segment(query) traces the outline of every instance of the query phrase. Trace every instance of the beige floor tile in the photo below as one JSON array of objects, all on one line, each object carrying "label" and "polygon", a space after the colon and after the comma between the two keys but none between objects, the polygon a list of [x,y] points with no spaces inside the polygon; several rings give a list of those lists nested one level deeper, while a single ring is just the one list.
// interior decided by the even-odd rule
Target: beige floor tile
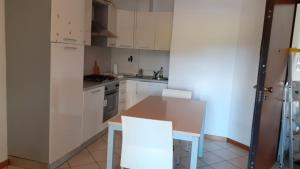
[{"label": "beige floor tile", "polygon": [[107,149],[107,142],[101,138],[102,139],[99,139],[95,142],[87,147],[87,149],[91,152],[96,151],[103,150]]},{"label": "beige floor tile", "polygon": [[84,165],[73,167],[71,168],[74,169],[101,169],[99,165],[95,162],[96,163],[92,163],[90,164]]},{"label": "beige floor tile", "polygon": [[213,151],[217,150],[224,149],[223,147],[219,145],[212,142],[205,142],[204,147],[205,152]]},{"label": "beige floor tile", "polygon": [[245,150],[238,147],[232,147],[228,149],[230,150],[236,154],[237,154],[244,157],[244,156],[248,156],[249,152]]},{"label": "beige floor tile", "polygon": [[228,160],[240,157],[240,156],[234,153],[228,149],[221,149],[223,150],[218,150],[211,152],[215,154],[220,157],[226,160]]},{"label": "beige floor tile", "polygon": [[248,157],[240,157],[242,158],[238,158],[230,160],[229,162],[235,166],[240,168],[241,169],[247,169],[248,161]]},{"label": "beige floor tile", "polygon": [[206,166],[200,169],[215,169],[210,166]]},{"label": "beige floor tile", "polygon": [[[120,157],[116,156],[114,158],[114,168],[116,169],[120,169]],[[101,169],[106,169],[107,162],[106,164],[106,162],[108,161],[100,161],[102,162],[97,162]]]},{"label": "beige floor tile", "polygon": [[77,166],[84,165],[92,163],[94,163],[94,160],[90,154],[87,150],[83,150],[82,152],[72,158],[68,161],[70,166],[72,167]]},{"label": "beige floor tile", "polygon": [[70,169],[68,162],[65,162],[65,163],[58,167],[57,169]]},{"label": "beige floor tile", "polygon": [[228,162],[224,161],[225,162],[218,163],[211,165],[212,168],[217,169],[238,169],[240,168],[236,167]]},{"label": "beige floor tile", "polygon": [[221,162],[225,160],[224,159],[211,152],[205,152],[204,154],[203,161],[209,165],[215,163]]},{"label": "beige floor tile", "polygon": [[229,143],[220,141],[213,141],[213,143],[218,145],[219,146],[223,147],[224,148],[228,148],[235,147],[235,146]]},{"label": "beige floor tile", "polygon": [[198,169],[202,168],[206,166],[208,166],[208,164],[202,159],[198,159],[197,166]]},{"label": "beige floor tile", "polygon": [[107,158],[107,150],[106,149],[104,150],[95,151],[91,152],[91,153],[95,161],[100,162],[105,162]]}]

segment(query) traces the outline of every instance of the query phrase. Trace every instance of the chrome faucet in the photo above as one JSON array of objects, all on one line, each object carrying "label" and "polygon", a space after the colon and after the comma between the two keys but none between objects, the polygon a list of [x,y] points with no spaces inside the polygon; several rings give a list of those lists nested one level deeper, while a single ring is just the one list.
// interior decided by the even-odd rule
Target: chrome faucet
[{"label": "chrome faucet", "polygon": [[162,79],[163,77],[163,67],[161,67],[159,71],[153,71],[153,79]]}]

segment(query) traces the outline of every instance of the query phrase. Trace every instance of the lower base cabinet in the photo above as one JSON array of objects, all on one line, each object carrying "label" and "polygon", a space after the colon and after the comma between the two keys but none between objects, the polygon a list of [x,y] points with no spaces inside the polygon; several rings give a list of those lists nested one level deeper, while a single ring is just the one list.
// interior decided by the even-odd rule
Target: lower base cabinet
[{"label": "lower base cabinet", "polygon": [[105,89],[104,87],[101,87],[89,90],[88,90],[84,92],[84,105],[83,126],[83,142],[87,141],[88,140],[103,130],[105,127],[102,121],[103,117],[104,99],[104,95]]},{"label": "lower base cabinet", "polygon": [[162,95],[162,91],[167,88],[167,84],[163,83],[150,82],[146,82],[131,80],[125,80],[127,81],[122,81],[120,86],[119,105],[122,107],[118,110],[121,112],[126,110],[143,100],[147,97],[150,96],[158,96]]}]

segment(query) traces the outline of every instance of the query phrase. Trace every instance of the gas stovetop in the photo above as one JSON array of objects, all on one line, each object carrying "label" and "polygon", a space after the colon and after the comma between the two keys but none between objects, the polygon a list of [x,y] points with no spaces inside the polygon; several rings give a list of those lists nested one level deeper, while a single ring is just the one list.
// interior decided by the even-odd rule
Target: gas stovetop
[{"label": "gas stovetop", "polygon": [[88,81],[97,82],[101,82],[99,83],[106,82],[112,81],[116,79],[114,76],[106,75],[86,75],[85,77],[84,75],[84,80]]}]

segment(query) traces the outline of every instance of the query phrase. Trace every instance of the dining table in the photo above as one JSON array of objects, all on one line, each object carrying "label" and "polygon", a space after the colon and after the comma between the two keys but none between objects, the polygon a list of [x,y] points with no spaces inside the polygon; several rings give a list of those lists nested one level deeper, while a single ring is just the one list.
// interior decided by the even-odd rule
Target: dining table
[{"label": "dining table", "polygon": [[191,142],[191,148],[190,169],[196,169],[197,165],[198,157],[203,157],[204,147],[204,135],[205,117],[206,103],[205,101],[184,99],[168,97],[158,96],[149,96],[126,111],[119,114],[114,117],[108,121],[108,134],[107,157],[107,169],[114,169],[114,154],[113,156],[114,148],[114,139],[115,131],[122,131],[122,122],[121,117],[125,116],[157,120],[168,121],[172,122],[173,130],[173,139]]}]

